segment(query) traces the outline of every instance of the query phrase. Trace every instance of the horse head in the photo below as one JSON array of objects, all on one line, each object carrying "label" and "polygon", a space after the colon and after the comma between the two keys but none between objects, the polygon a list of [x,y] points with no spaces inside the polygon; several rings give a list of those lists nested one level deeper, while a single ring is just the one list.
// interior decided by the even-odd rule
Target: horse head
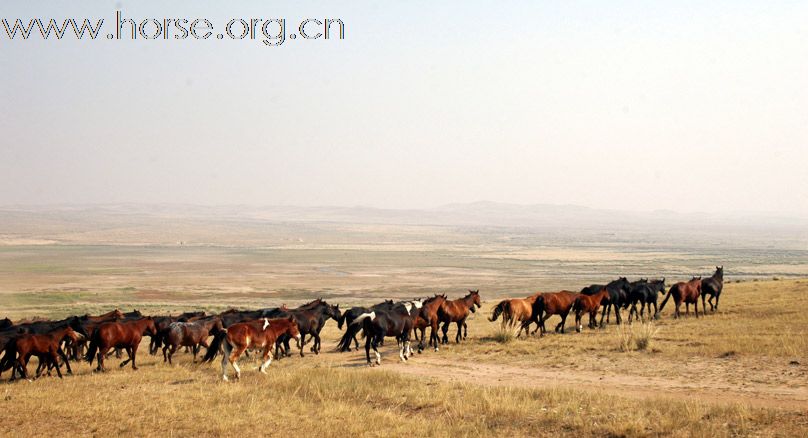
[{"label": "horse head", "polygon": [[472,298],[472,305],[470,308],[473,314],[476,311],[474,307],[475,306],[478,308],[482,307],[481,306],[481,301],[479,293],[479,289],[475,290],[469,290],[469,294]]},{"label": "horse head", "polygon": [[148,334],[149,336],[153,337],[157,335],[157,331],[155,323],[152,317],[150,316],[147,317],[143,319],[144,323],[144,334]]},{"label": "horse head", "polygon": [[339,306],[338,304],[336,305],[326,305],[326,309],[325,314],[335,320],[339,322],[342,318],[342,314],[340,310],[339,311]]},{"label": "horse head", "polygon": [[713,276],[714,277],[723,280],[723,265],[721,266],[716,266],[716,270]]}]

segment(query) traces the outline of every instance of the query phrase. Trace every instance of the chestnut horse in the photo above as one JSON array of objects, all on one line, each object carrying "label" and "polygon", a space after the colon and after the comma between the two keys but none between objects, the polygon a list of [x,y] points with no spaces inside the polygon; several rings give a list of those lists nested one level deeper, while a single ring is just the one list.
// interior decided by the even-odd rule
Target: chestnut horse
[{"label": "chestnut horse", "polygon": [[103,323],[96,328],[92,335],[89,347],[85,359],[91,364],[97,354],[98,365],[95,371],[106,371],[104,364],[104,359],[109,350],[115,348],[124,348],[129,358],[120,363],[121,368],[131,361],[133,370],[137,370],[136,361],[136,355],[143,335],[155,336],[157,333],[154,321],[150,316],[145,318],[128,320],[119,322],[109,322]]},{"label": "chestnut horse", "polygon": [[[438,336],[439,322],[438,311],[447,298],[445,294],[437,295],[425,300],[421,309],[414,322],[414,331],[416,340],[419,340],[418,348],[418,352],[421,353],[425,347],[424,343],[426,328],[431,327],[429,345],[434,347],[434,351],[439,351],[439,341]],[[421,334],[420,340],[418,339],[417,332],[420,328]]]},{"label": "chestnut horse", "polygon": [[[715,272],[711,277],[707,278],[702,281],[702,296],[703,312],[706,311],[706,306],[705,299],[706,295],[710,295],[710,299],[706,301],[711,305],[711,311],[717,311],[719,298],[723,288],[723,266],[717,267]],[[715,299],[715,305],[713,305],[713,299]]]},{"label": "chestnut horse", "polygon": [[265,318],[248,322],[236,323],[221,331],[215,336],[202,362],[211,362],[216,356],[221,348],[223,352],[222,367],[222,378],[227,382],[227,366],[229,362],[236,372],[236,379],[240,379],[241,370],[237,363],[238,358],[249,348],[254,349],[263,349],[263,361],[258,369],[262,373],[266,374],[266,368],[271,364],[272,358],[270,354],[279,336],[285,334],[296,339],[298,348],[302,350],[301,337],[295,317],[290,315],[289,317],[271,319]]},{"label": "chestnut horse", "polygon": [[481,304],[479,290],[469,290],[469,292],[465,297],[450,301],[446,301],[438,308],[438,315],[439,321],[444,323],[442,329],[442,340],[444,344],[448,344],[448,332],[450,322],[456,322],[458,330],[456,337],[456,342],[458,343],[467,337],[467,328],[466,319],[470,313],[476,312],[475,307],[480,308]]},{"label": "chestnut horse", "polygon": [[14,339],[6,345],[5,355],[0,363],[0,372],[12,367],[12,375],[11,380],[15,379],[16,375],[15,371],[19,371],[22,377],[27,379],[27,366],[31,356],[36,356],[39,360],[39,365],[36,374],[37,378],[41,375],[41,371],[46,365],[49,371],[51,367],[55,367],[58,377],[63,378],[58,361],[60,356],[64,362],[68,373],[72,374],[68,358],[61,346],[62,342],[69,340],[76,342],[83,336],[68,326],[55,329],[46,334],[23,334]]},{"label": "chestnut horse", "polygon": [[565,322],[575,300],[581,294],[574,292],[564,290],[557,292],[539,294],[532,307],[531,319],[522,323],[523,328],[527,326],[532,322],[536,323],[538,327],[533,331],[534,335],[536,331],[541,330],[540,336],[543,336],[546,331],[544,322],[552,315],[559,315],[562,321],[555,327],[555,331],[564,333]]},{"label": "chestnut horse", "polygon": [[575,319],[576,331],[580,333],[582,329],[582,317],[584,313],[589,313],[589,323],[588,327],[593,330],[597,325],[596,323],[597,313],[600,308],[602,301],[609,298],[609,291],[604,288],[593,295],[587,295],[581,294],[575,298],[572,309],[575,313]]},{"label": "chestnut horse", "polygon": [[695,277],[687,282],[680,282],[673,285],[669,290],[665,298],[661,303],[659,311],[661,312],[669,298],[673,297],[675,304],[674,318],[680,317],[680,307],[683,302],[686,304],[686,313],[689,314],[689,304],[694,304],[696,317],[698,318],[698,299],[701,294],[702,286],[702,281],[701,277]]},{"label": "chestnut horse", "polygon": [[[499,315],[502,315],[501,327],[504,330],[506,326],[513,328],[516,323],[523,323],[529,320],[532,314],[532,307],[541,292],[538,292],[525,298],[515,298],[502,300],[493,310],[492,316],[488,320],[492,322],[496,321]],[[528,334],[530,322],[525,325],[521,325],[516,337],[519,337],[524,329]]]}]

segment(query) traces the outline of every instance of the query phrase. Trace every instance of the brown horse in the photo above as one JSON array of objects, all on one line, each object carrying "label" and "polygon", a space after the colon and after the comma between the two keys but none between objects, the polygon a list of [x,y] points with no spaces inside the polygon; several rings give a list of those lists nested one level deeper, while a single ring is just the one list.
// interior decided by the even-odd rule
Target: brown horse
[{"label": "brown horse", "polygon": [[523,327],[528,326],[531,322],[536,323],[538,327],[534,332],[541,330],[540,336],[543,336],[546,331],[544,322],[552,315],[559,315],[562,321],[555,327],[555,331],[564,333],[565,322],[575,300],[581,294],[565,290],[563,291],[548,293],[543,293],[538,296],[532,307],[531,319],[522,323]]},{"label": "brown horse", "polygon": [[439,343],[438,334],[439,322],[438,311],[447,298],[445,294],[437,295],[424,301],[419,313],[416,318],[413,327],[416,339],[418,340],[417,332],[420,328],[421,334],[418,347],[418,353],[423,351],[425,347],[424,342],[426,328],[430,326],[431,330],[429,345],[434,347],[435,352],[439,350]]},{"label": "brown horse", "polygon": [[467,325],[465,321],[469,314],[476,312],[475,307],[480,308],[481,304],[479,290],[469,290],[469,292],[465,297],[454,300],[446,301],[439,307],[438,314],[439,321],[444,323],[442,329],[442,340],[444,344],[448,344],[448,334],[449,324],[454,321],[457,324],[458,330],[456,337],[456,342],[458,343],[467,337]]},{"label": "brown horse", "polygon": [[129,358],[120,363],[121,368],[131,361],[133,370],[137,370],[136,361],[136,354],[143,335],[155,336],[157,334],[154,320],[150,317],[140,319],[117,322],[111,322],[103,323],[96,328],[92,335],[91,341],[85,359],[91,364],[97,353],[98,366],[95,371],[106,371],[104,364],[104,359],[109,351],[114,348],[124,348]]},{"label": "brown horse", "polygon": [[662,303],[661,303],[659,311],[661,312],[669,298],[673,297],[675,305],[674,319],[680,317],[680,307],[683,302],[686,304],[686,314],[689,314],[689,304],[694,304],[696,317],[698,318],[698,299],[701,294],[702,286],[702,281],[701,277],[693,277],[689,282],[680,282],[675,284],[669,289],[668,293]]},{"label": "brown horse", "polygon": [[12,367],[12,375],[11,380],[15,380],[15,371],[19,370],[22,377],[27,379],[27,366],[31,356],[36,356],[39,360],[39,365],[36,374],[37,378],[41,375],[41,371],[46,365],[49,371],[51,367],[55,367],[58,377],[63,378],[58,361],[60,356],[64,362],[68,373],[72,374],[68,358],[61,346],[62,342],[69,340],[75,342],[83,336],[76,332],[68,326],[53,330],[46,334],[22,334],[6,345],[5,355],[0,363],[0,371]]},{"label": "brown horse", "polygon": [[168,361],[171,365],[173,356],[179,346],[191,347],[193,354],[193,362],[196,362],[196,357],[199,350],[199,345],[209,349],[207,339],[210,335],[214,335],[223,329],[221,318],[214,316],[201,319],[191,322],[174,322],[170,324],[165,336],[163,350],[164,362]]},{"label": "brown horse", "polygon": [[602,301],[609,298],[609,291],[605,289],[605,288],[593,295],[587,295],[581,294],[575,298],[572,309],[575,313],[575,323],[577,332],[581,332],[582,328],[582,317],[584,313],[589,313],[589,323],[588,327],[593,330],[596,326],[596,319],[597,313],[601,306]]},{"label": "brown horse", "polygon": [[238,358],[249,348],[263,350],[263,361],[259,368],[260,372],[265,373],[272,360],[270,354],[278,337],[285,334],[296,339],[298,348],[302,350],[301,337],[295,317],[291,315],[287,318],[265,319],[233,324],[216,335],[202,362],[210,362],[215,358],[220,347],[223,351],[222,370],[222,380],[227,380],[227,367],[228,361],[236,371],[236,379],[240,378],[241,371],[237,363]]},{"label": "brown horse", "polygon": [[[531,318],[532,311],[532,307],[541,292],[538,292],[525,298],[515,298],[502,300],[493,310],[492,316],[488,320],[492,322],[496,321],[499,315],[502,315],[501,327],[504,330],[506,326],[513,328],[516,323],[523,323]],[[528,334],[530,322],[525,325],[521,325],[516,337],[520,336],[524,329]]]}]

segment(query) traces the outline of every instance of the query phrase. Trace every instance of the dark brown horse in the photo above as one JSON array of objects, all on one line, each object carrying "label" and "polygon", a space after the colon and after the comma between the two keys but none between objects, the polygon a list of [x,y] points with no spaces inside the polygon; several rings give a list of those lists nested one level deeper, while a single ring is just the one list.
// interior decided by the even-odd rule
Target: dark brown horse
[{"label": "dark brown horse", "polygon": [[702,285],[702,281],[701,277],[695,277],[687,282],[680,282],[675,284],[669,289],[668,293],[660,306],[660,314],[669,298],[673,297],[675,305],[674,319],[680,317],[680,307],[683,302],[686,304],[686,314],[689,314],[689,304],[694,304],[696,317],[698,318],[698,300],[701,293]]},{"label": "dark brown horse", "polygon": [[453,322],[457,324],[458,331],[455,340],[458,343],[467,337],[467,328],[466,319],[470,313],[476,312],[475,307],[480,309],[481,305],[479,290],[469,290],[469,292],[465,297],[453,300],[447,300],[439,307],[438,314],[439,321],[443,323],[442,330],[443,335],[442,340],[443,344],[448,344],[448,336],[449,324]]},{"label": "dark brown horse", "polygon": [[200,346],[209,348],[207,340],[209,336],[214,335],[223,329],[222,320],[217,316],[200,319],[190,322],[173,322],[169,327],[165,335],[163,350],[164,362],[167,361],[171,364],[173,355],[180,346],[191,347],[193,354],[193,362],[196,362],[196,358]]},{"label": "dark brown horse", "polygon": [[596,321],[597,313],[600,308],[603,301],[609,299],[609,292],[605,288],[593,295],[587,295],[581,294],[575,298],[572,309],[575,313],[575,324],[577,333],[582,331],[582,317],[585,313],[589,313],[589,328],[593,330],[597,326]]},{"label": "dark brown horse", "polygon": [[221,346],[224,356],[222,362],[222,380],[228,380],[227,373],[227,364],[230,363],[236,372],[236,379],[240,378],[241,371],[237,363],[238,358],[249,348],[262,349],[263,353],[263,361],[259,368],[259,372],[266,373],[266,368],[271,364],[272,358],[270,354],[279,336],[285,334],[297,340],[298,348],[302,349],[301,338],[295,318],[291,315],[287,318],[270,319],[264,318],[258,320],[234,324],[216,335],[202,362],[211,362],[217,355]]},{"label": "dark brown horse", "polygon": [[[439,320],[438,311],[447,298],[445,294],[436,295],[424,301],[419,313],[416,318],[413,326],[416,340],[419,340],[418,351],[419,353],[423,351],[425,347],[424,343],[426,328],[431,328],[429,346],[433,347],[435,351],[439,351],[439,336],[438,338]],[[417,330],[421,332],[420,340],[418,339]]]},{"label": "dark brown horse", "polygon": [[[711,277],[707,278],[702,281],[702,295],[703,312],[706,311],[706,305],[705,301],[706,295],[710,295],[710,299],[706,301],[711,305],[711,311],[717,311],[720,297],[723,287],[723,266],[717,267],[715,272]],[[713,304],[713,299],[715,299],[715,304]]]},{"label": "dark brown horse", "polygon": [[523,323],[528,321],[526,325],[521,325],[516,337],[519,337],[524,329],[529,334],[530,318],[532,314],[532,307],[541,292],[538,292],[528,297],[508,299],[502,300],[493,310],[492,315],[489,319],[490,322],[496,321],[499,315],[502,315],[501,327],[503,330],[507,327],[513,327],[518,323]]},{"label": "dark brown horse", "polygon": [[148,317],[119,322],[111,322],[103,323],[96,328],[92,336],[88,351],[85,358],[90,364],[97,355],[98,364],[95,371],[106,371],[104,364],[104,359],[109,351],[114,348],[122,348],[126,350],[129,358],[120,363],[121,368],[131,361],[133,370],[137,370],[136,361],[136,354],[143,335],[156,336],[156,329],[153,318]]},{"label": "dark brown horse", "polygon": [[532,322],[536,323],[538,326],[534,333],[541,329],[540,336],[543,336],[546,331],[544,322],[552,315],[559,315],[562,321],[555,327],[555,331],[564,333],[565,322],[575,300],[580,294],[575,292],[567,291],[560,291],[551,293],[543,293],[538,296],[532,307],[532,313],[531,318],[523,323],[523,327],[528,325]]},{"label": "dark brown horse", "polygon": [[27,379],[27,366],[31,356],[35,356],[40,360],[35,377],[41,376],[41,371],[46,365],[49,371],[51,367],[55,367],[58,377],[63,378],[58,361],[60,356],[65,363],[68,373],[72,374],[68,358],[61,346],[62,342],[69,340],[75,342],[83,336],[75,331],[69,326],[58,328],[46,334],[21,334],[6,345],[4,357],[0,361],[0,372],[13,367],[11,380],[15,380],[15,371],[19,371],[22,377]]}]

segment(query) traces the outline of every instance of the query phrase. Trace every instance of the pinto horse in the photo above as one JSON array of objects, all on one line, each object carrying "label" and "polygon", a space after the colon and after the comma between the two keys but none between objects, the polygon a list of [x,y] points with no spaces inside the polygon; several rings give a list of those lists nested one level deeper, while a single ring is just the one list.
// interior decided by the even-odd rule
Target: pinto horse
[{"label": "pinto horse", "polygon": [[27,366],[31,356],[36,356],[39,360],[39,365],[36,374],[37,379],[41,374],[41,370],[47,365],[49,375],[51,367],[55,367],[58,377],[63,378],[58,361],[60,356],[64,362],[68,373],[72,374],[68,358],[60,345],[67,340],[77,341],[82,335],[73,330],[70,325],[52,330],[46,334],[21,334],[6,345],[4,358],[0,361],[0,372],[13,367],[11,380],[15,379],[15,371],[19,371],[22,377],[27,379]]},{"label": "pinto horse", "polygon": [[[435,351],[439,351],[439,341],[438,336],[439,322],[438,311],[447,298],[445,294],[436,295],[424,301],[420,312],[417,316],[414,325],[414,330],[415,338],[419,341],[418,348],[418,352],[421,353],[425,347],[424,343],[426,328],[431,327],[429,346],[433,346]],[[419,340],[417,330],[421,330],[421,335]]]},{"label": "pinto horse", "polygon": [[576,331],[580,333],[582,329],[582,318],[585,312],[589,314],[589,322],[588,327],[592,329],[596,328],[597,313],[601,306],[602,301],[609,298],[609,293],[605,288],[593,295],[578,294],[573,303],[572,309],[575,313],[575,321]]},{"label": "pinto horse", "polygon": [[356,336],[363,327],[357,324],[355,325],[352,323],[361,315],[378,310],[390,310],[394,305],[393,300],[386,300],[371,307],[354,307],[344,312],[338,321],[338,328],[341,330],[344,324],[346,326],[345,333],[338,343],[337,350],[342,352],[351,351],[351,339],[355,345],[355,349],[359,350],[359,342]]},{"label": "pinto horse", "polygon": [[[714,274],[708,278],[702,280],[702,296],[703,312],[706,311],[706,306],[705,299],[706,295],[710,295],[710,299],[706,301],[711,305],[711,311],[717,311],[719,299],[723,288],[723,266],[717,267]],[[713,299],[715,299],[715,305],[713,305]]]},{"label": "pinto horse", "polygon": [[442,340],[443,344],[448,344],[448,336],[449,324],[453,322],[457,324],[457,334],[455,339],[457,343],[467,338],[467,327],[466,320],[470,313],[476,313],[475,305],[479,309],[481,305],[479,290],[469,290],[469,292],[465,297],[453,300],[447,300],[439,307],[438,314],[439,321],[443,322],[442,331]]},{"label": "pinto horse", "polygon": [[373,349],[376,358],[375,365],[381,365],[381,356],[377,348],[386,337],[395,337],[400,349],[399,356],[402,361],[407,361],[411,353],[410,342],[409,338],[413,328],[415,320],[423,305],[422,301],[396,303],[390,310],[376,310],[360,315],[353,321],[352,325],[362,325],[363,333],[366,339],[365,345],[366,357],[368,366],[373,366],[370,356],[370,350]]},{"label": "pinto horse", "polygon": [[[508,299],[503,300],[493,309],[492,316],[488,319],[492,322],[496,321],[500,314],[502,317],[501,327],[504,330],[506,326],[513,328],[516,323],[523,323],[529,320],[532,314],[532,307],[541,292],[538,292],[528,297]],[[519,337],[524,329],[528,334],[530,322],[525,325],[521,325],[516,337]]]},{"label": "pinto horse", "polygon": [[258,370],[266,375],[266,368],[271,364],[272,358],[270,353],[278,337],[285,334],[296,339],[298,347],[302,349],[301,338],[295,318],[291,315],[286,318],[262,319],[234,324],[218,333],[214,338],[202,362],[211,362],[217,355],[221,346],[223,354],[222,365],[222,378],[227,382],[227,366],[229,362],[236,372],[235,378],[240,380],[241,370],[237,363],[240,356],[249,348],[263,349],[263,360]]},{"label": "pinto horse", "polygon": [[669,290],[665,298],[661,303],[659,311],[662,311],[667,301],[673,296],[675,307],[674,318],[680,318],[680,307],[683,302],[686,304],[686,313],[689,314],[689,304],[694,304],[696,317],[698,318],[698,299],[701,294],[702,286],[702,281],[701,277],[695,277],[687,282],[680,282],[673,285]]},{"label": "pinto horse", "polygon": [[193,362],[196,362],[196,357],[201,346],[209,348],[207,339],[210,335],[214,335],[223,329],[221,318],[217,316],[213,316],[191,322],[175,322],[171,323],[165,335],[163,349],[162,349],[164,360],[172,364],[172,358],[179,346],[191,347],[193,354]]},{"label": "pinto horse", "polygon": [[154,320],[150,317],[145,318],[103,323],[96,328],[92,335],[91,341],[85,359],[91,364],[97,354],[98,365],[95,371],[106,371],[104,364],[104,359],[109,350],[115,348],[122,348],[126,350],[128,358],[120,363],[121,368],[131,361],[133,370],[137,370],[136,361],[136,355],[143,335],[156,336],[156,330]]},{"label": "pinto horse", "polygon": [[[654,308],[653,319],[658,319],[658,311],[657,302],[659,294],[664,294],[665,290],[665,277],[660,280],[655,280],[651,281],[643,280],[639,282],[633,282],[631,291],[629,295],[628,302],[631,307],[629,311],[629,325],[632,321],[632,315],[636,316],[644,322],[644,314],[646,306],[650,315],[652,303]],[[638,314],[636,304],[641,302],[641,308]]]},{"label": "pinto horse", "polygon": [[537,327],[532,334],[540,330],[540,338],[546,332],[545,321],[552,315],[558,315],[562,318],[555,328],[556,332],[564,333],[565,322],[575,300],[581,294],[574,292],[564,290],[557,292],[539,294],[532,306],[531,318],[521,324],[523,328],[529,326],[530,323],[536,323]]}]

